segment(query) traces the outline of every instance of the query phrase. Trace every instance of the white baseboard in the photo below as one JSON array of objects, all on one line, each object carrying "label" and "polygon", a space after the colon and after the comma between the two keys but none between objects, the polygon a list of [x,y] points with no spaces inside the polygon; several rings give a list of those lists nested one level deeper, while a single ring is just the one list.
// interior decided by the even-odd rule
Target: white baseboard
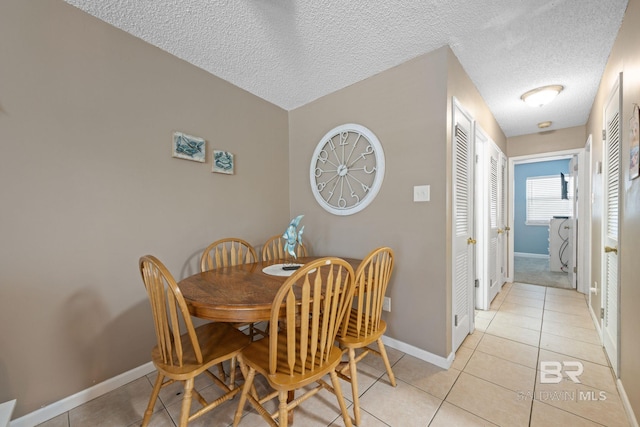
[{"label": "white baseboard", "polygon": [[388,346],[425,361],[433,364],[444,369],[448,369],[451,365],[455,357],[455,353],[452,352],[447,358],[442,357],[395,339],[391,338],[387,336],[383,336],[382,339],[385,346]]},{"label": "white baseboard", "polygon": [[630,423],[632,427],[639,427],[638,421],[636,417],[632,407],[628,399],[628,397],[625,391],[622,383],[620,379],[617,379],[616,384],[623,406],[626,412]]},{"label": "white baseboard", "polygon": [[[11,421],[10,427],[30,427],[42,423],[79,406],[95,398],[105,394],[154,371],[156,367],[150,362],[135,369],[133,369],[75,394]],[[398,340],[385,336],[381,337],[385,345],[398,350],[422,360],[426,361],[444,369],[448,369],[454,360],[455,354],[451,353],[447,359]]]},{"label": "white baseboard", "polygon": [[533,258],[548,259],[550,255],[546,254],[524,253],[519,252],[514,252],[514,256],[517,257],[524,257]]},{"label": "white baseboard", "polygon": [[31,427],[37,425],[90,401],[95,398],[105,394],[141,377],[153,372],[155,368],[152,362],[146,364],[109,379],[61,400],[48,405],[14,420],[10,422],[10,427]]},{"label": "white baseboard", "polygon": [[16,399],[9,401],[0,404],[0,426],[5,427],[9,427],[12,414],[16,404]]}]

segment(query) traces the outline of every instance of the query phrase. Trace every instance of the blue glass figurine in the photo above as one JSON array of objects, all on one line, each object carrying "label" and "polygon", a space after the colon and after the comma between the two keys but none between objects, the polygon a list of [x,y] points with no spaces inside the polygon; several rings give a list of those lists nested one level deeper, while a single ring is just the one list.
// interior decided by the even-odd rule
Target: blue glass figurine
[{"label": "blue glass figurine", "polygon": [[299,215],[291,221],[285,232],[282,236],[285,240],[284,250],[291,255],[292,259],[297,259],[296,251],[295,251],[297,244],[302,244],[302,236],[304,228],[303,225],[299,232],[297,229],[300,222],[304,215]]}]

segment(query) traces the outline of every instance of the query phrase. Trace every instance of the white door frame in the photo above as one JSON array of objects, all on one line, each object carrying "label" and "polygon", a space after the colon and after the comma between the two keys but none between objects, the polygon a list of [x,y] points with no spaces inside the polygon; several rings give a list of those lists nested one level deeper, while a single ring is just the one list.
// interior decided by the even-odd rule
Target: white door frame
[{"label": "white door frame", "polygon": [[[584,148],[575,149],[513,157],[509,158],[509,194],[508,225],[511,229],[508,234],[508,267],[507,281],[513,282],[514,278],[514,237],[515,233],[514,220],[514,168],[516,164],[530,163],[571,157],[577,154],[580,159],[584,159]],[[574,245],[574,250],[578,250],[578,257],[579,263],[587,263],[586,258],[591,250],[581,245]],[[583,293],[588,293],[589,289],[589,282],[585,282],[584,278],[578,277],[578,285],[577,290]],[[578,216],[585,217],[587,214],[583,212],[585,208],[585,204],[581,204],[579,210]],[[584,178],[580,174],[579,179]]]}]

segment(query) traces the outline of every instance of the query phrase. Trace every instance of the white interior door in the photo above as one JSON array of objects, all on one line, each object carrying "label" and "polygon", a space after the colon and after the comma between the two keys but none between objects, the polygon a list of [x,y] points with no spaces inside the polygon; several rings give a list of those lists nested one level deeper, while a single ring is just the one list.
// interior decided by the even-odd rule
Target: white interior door
[{"label": "white interior door", "polygon": [[474,310],[473,293],[475,277],[474,252],[474,220],[473,211],[474,183],[473,179],[474,169],[473,161],[474,157],[473,120],[454,99],[453,106],[453,120],[452,187],[453,191],[452,222],[453,226],[452,263],[452,351],[456,351],[468,334],[474,330]]},{"label": "white interior door", "polygon": [[614,372],[618,375],[619,298],[619,259],[618,254],[619,224],[620,178],[621,173],[620,162],[621,151],[620,147],[621,129],[620,110],[621,98],[620,91],[621,75],[610,95],[604,111],[604,155],[603,186],[604,192],[603,209],[603,247],[602,281],[603,285],[602,294],[602,323],[603,343]]},{"label": "white interior door", "polygon": [[501,249],[501,241],[500,236],[503,232],[499,225],[500,209],[500,152],[494,143],[490,142],[488,148],[488,192],[489,196],[487,225],[488,233],[488,254],[486,267],[488,271],[488,285],[487,290],[488,294],[487,298],[489,305],[500,289],[501,283],[499,285],[501,273],[500,269],[502,256]]},{"label": "white interior door", "polygon": [[509,229],[507,226],[507,205],[506,201],[507,187],[507,160],[505,155],[500,150],[499,155],[499,162],[498,179],[499,183],[498,198],[498,254],[497,263],[498,281],[496,290],[491,299],[499,292],[502,286],[506,282],[507,276],[507,253],[508,233]]}]

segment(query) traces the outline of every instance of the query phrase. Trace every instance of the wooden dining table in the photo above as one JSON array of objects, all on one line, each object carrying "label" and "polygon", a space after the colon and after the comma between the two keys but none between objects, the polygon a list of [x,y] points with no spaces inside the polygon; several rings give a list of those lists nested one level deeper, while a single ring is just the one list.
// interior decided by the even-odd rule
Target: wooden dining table
[{"label": "wooden dining table", "polygon": [[[178,286],[182,293],[191,315],[200,318],[215,321],[237,323],[253,323],[270,320],[272,304],[277,292],[286,280],[294,271],[286,272],[281,270],[282,260],[274,260],[223,267],[195,274],[180,281]],[[303,257],[295,260],[295,264],[303,264],[322,257]],[[355,272],[361,260],[350,258],[342,258],[352,266]],[[289,412],[289,423],[293,425],[293,412]],[[294,394],[292,390],[289,394],[289,401],[294,400]]]},{"label": "wooden dining table", "polygon": [[[283,260],[275,260],[229,266],[195,274],[182,280],[178,284],[191,314],[195,317],[215,321],[237,323],[252,323],[270,320],[272,303],[277,292],[289,276],[283,272],[278,275],[268,274],[278,269],[278,264],[282,264]],[[356,270],[361,261],[360,259],[342,258]],[[299,264],[303,264],[322,257],[303,257],[294,261]]]}]

